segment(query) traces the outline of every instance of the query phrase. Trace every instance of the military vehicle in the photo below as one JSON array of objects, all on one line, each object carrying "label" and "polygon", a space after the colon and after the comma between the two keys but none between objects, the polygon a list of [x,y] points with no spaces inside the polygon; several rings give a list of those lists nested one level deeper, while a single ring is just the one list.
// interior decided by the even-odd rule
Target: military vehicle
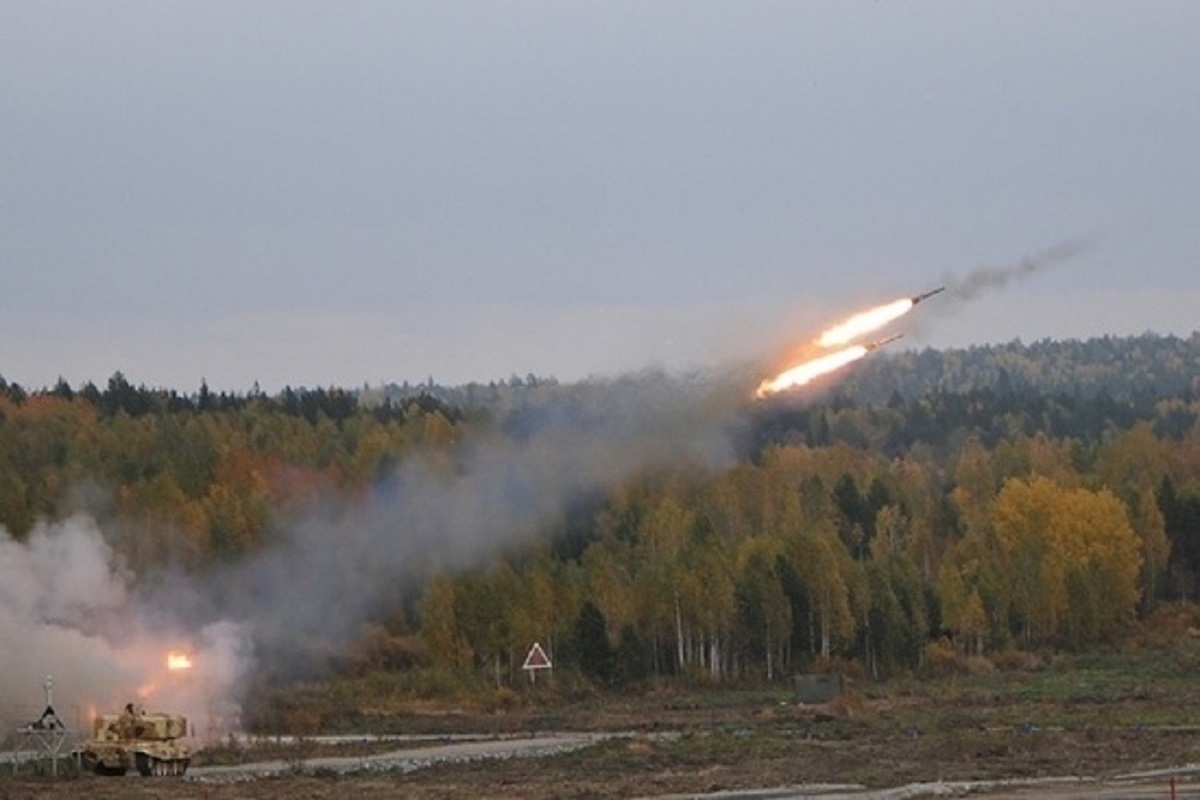
[{"label": "military vehicle", "polygon": [[182,740],[188,733],[187,718],[181,715],[147,712],[131,703],[127,705],[121,714],[100,714],[94,721],[93,739],[83,744],[79,751],[81,766],[102,775],[123,775],[133,767],[143,776],[184,775],[192,755]]}]

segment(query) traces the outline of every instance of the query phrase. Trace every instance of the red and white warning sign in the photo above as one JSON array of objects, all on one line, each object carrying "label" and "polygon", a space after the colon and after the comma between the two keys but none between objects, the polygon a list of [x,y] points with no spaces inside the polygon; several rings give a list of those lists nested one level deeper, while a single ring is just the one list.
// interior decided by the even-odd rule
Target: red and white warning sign
[{"label": "red and white warning sign", "polygon": [[529,671],[543,669],[548,669],[552,668],[552,663],[539,643],[535,642],[531,648],[525,660],[522,668]]}]

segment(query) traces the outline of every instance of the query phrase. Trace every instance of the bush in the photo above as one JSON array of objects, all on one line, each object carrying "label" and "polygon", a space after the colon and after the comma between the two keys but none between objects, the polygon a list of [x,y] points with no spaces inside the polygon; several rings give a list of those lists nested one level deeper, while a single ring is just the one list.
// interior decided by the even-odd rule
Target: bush
[{"label": "bush", "polygon": [[499,687],[492,692],[489,697],[484,699],[485,710],[492,712],[501,711],[511,711],[521,707],[521,697],[517,692],[508,687]]},{"label": "bush", "polygon": [[840,673],[846,680],[861,680],[867,677],[866,667],[862,661],[838,656],[816,658],[812,672],[817,673]]},{"label": "bush", "polygon": [[991,657],[994,667],[1004,671],[1034,671],[1044,666],[1044,659],[1035,653],[1010,647],[995,653]]},{"label": "bush", "polygon": [[989,658],[982,656],[970,656],[964,660],[964,667],[967,674],[973,676],[980,676],[992,674],[996,671],[996,666]]},{"label": "bush", "polygon": [[1200,606],[1190,603],[1171,603],[1157,608],[1134,626],[1126,642],[1126,648],[1136,651],[1143,649],[1159,650],[1167,649],[1200,636]]},{"label": "bush", "polygon": [[947,638],[942,638],[925,644],[922,662],[922,673],[924,677],[948,677],[961,672],[961,667],[953,643]]}]

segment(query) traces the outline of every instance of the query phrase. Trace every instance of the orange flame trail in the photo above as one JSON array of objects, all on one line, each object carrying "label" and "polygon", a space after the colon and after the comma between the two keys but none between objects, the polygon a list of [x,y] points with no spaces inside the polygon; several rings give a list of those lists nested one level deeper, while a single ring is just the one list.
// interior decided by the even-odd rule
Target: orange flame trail
[{"label": "orange flame trail", "polygon": [[866,346],[856,345],[802,363],[780,374],[774,378],[763,381],[756,393],[760,399],[779,392],[808,384],[816,378],[834,371],[865,356],[870,351]]},{"label": "orange flame trail", "polygon": [[853,341],[878,330],[906,314],[921,300],[944,289],[938,289],[931,293],[914,297],[905,297],[855,314],[825,331],[816,339],[815,344],[822,348],[842,348],[823,356],[810,359],[786,370],[775,377],[762,382],[756,392],[758,399],[789,389],[806,385],[816,378],[834,371],[862,358],[869,352],[902,336],[898,334],[871,344],[847,346]]},{"label": "orange flame trail", "polygon": [[821,346],[827,348],[845,345],[866,334],[879,329],[909,312],[915,304],[913,299],[906,297],[856,314],[821,334],[817,342]]}]

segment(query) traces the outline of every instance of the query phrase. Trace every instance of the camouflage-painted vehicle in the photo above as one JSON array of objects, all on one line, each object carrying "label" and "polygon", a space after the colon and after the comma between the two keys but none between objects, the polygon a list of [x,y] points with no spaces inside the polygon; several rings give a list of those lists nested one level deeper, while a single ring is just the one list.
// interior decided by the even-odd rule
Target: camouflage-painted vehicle
[{"label": "camouflage-painted vehicle", "polygon": [[94,722],[94,737],[80,748],[80,759],[83,767],[102,775],[124,775],[131,767],[143,776],[170,775],[181,776],[185,773],[192,754],[182,740],[188,733],[187,718],[181,715],[145,712],[141,707],[128,704],[122,713],[98,715]]}]

